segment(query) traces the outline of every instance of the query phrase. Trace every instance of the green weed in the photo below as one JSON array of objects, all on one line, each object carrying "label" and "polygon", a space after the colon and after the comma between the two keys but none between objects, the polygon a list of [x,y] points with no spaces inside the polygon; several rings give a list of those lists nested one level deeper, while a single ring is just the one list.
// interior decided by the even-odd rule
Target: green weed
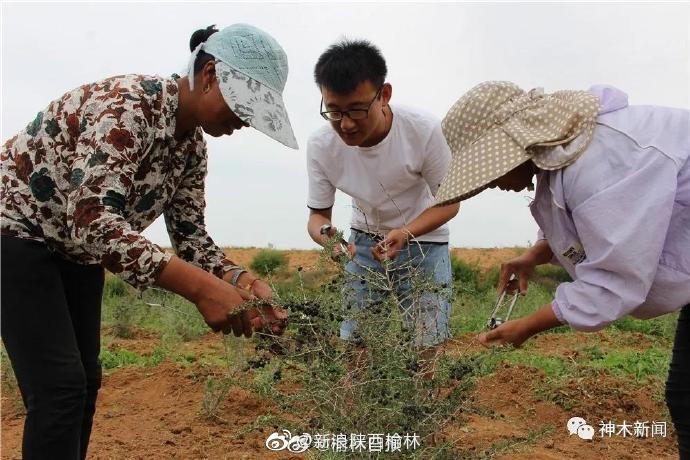
[{"label": "green weed", "polygon": [[278,271],[287,267],[287,260],[285,254],[280,251],[272,249],[261,249],[253,259],[250,265],[250,268],[259,274],[265,276],[277,273]]}]

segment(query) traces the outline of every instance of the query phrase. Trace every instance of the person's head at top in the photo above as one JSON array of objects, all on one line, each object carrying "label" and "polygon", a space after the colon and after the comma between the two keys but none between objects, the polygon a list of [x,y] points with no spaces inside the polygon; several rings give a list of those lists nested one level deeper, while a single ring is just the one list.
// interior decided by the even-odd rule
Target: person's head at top
[{"label": "person's head at top", "polygon": [[235,24],[219,30],[212,26],[194,32],[189,42],[191,54],[186,75],[180,79],[180,101],[177,119],[176,136],[183,137],[199,127],[212,136],[230,135],[236,130],[251,126],[288,147],[298,148],[283,100],[282,94],[288,75],[288,64],[285,52],[275,39],[261,29],[245,24]]},{"label": "person's head at top", "polygon": [[387,68],[385,60],[377,47],[365,40],[344,40],[330,46],[318,59],[314,72],[315,81],[322,95],[322,101],[320,112],[347,145],[365,147],[373,146],[383,140],[389,132],[393,116],[389,104],[392,93],[392,85],[386,82]]}]

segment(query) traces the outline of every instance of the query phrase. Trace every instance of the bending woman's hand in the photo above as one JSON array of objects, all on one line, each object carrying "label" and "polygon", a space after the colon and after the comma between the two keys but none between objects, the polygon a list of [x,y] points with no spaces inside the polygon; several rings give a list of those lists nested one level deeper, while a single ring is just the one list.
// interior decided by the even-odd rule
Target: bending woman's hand
[{"label": "bending woman's hand", "polygon": [[[250,308],[247,313],[253,322],[255,331],[260,330],[263,332],[276,335],[281,335],[284,331],[287,324],[287,312],[282,307],[276,306],[265,306],[258,308]],[[273,297],[273,292],[269,284],[259,279],[253,278],[249,273],[244,273],[240,278],[238,284],[249,287],[246,289],[239,289],[239,291],[246,300],[271,300]]]},{"label": "bending woman's hand", "polygon": [[531,336],[526,324],[524,318],[507,321],[491,331],[481,333],[477,338],[481,344],[487,347],[498,345],[505,345],[509,344],[518,347]]},{"label": "bending woman's hand", "polygon": [[215,331],[221,331],[226,334],[233,333],[238,337],[242,335],[248,338],[252,336],[253,330],[262,327],[262,321],[258,314],[251,309],[241,310],[245,300],[237,289],[212,275],[211,276],[221,282],[208,287],[196,303],[197,308],[211,329]]},{"label": "bending woman's hand", "polygon": [[271,287],[265,282],[259,279],[256,279],[251,286],[251,291],[249,292],[257,298],[265,300],[269,300],[273,298],[273,292]]},{"label": "bending woman's hand", "polygon": [[[500,293],[507,289],[508,294],[513,294],[517,289],[521,295],[526,295],[528,288],[528,282],[534,272],[536,264],[533,261],[527,254],[523,254],[506,262],[501,265],[498,285],[496,290]],[[514,275],[516,279],[510,279]]]},{"label": "bending woman's hand", "polygon": [[554,313],[550,303],[543,306],[533,313],[524,317],[505,322],[496,328],[490,331],[481,333],[477,338],[480,343],[487,347],[510,344],[516,347],[520,346],[528,339],[532,336],[538,333],[561,325]]},{"label": "bending woman's hand", "polygon": [[[497,289],[500,294],[506,288],[509,294],[513,294],[517,288],[520,294],[525,295],[528,289],[528,282],[534,272],[535,267],[549,262],[553,256],[548,241],[544,239],[539,240],[523,254],[502,264]],[[516,280],[510,281],[511,275],[515,275]]]},{"label": "bending woman's hand", "polygon": [[233,332],[237,336],[243,335],[250,337],[254,328],[261,327],[261,319],[255,314],[244,312],[238,315],[238,310],[245,301],[239,291],[228,283],[201,269],[173,255],[156,280],[156,285],[180,295],[194,303],[207,324],[215,332],[221,331],[225,333]]}]

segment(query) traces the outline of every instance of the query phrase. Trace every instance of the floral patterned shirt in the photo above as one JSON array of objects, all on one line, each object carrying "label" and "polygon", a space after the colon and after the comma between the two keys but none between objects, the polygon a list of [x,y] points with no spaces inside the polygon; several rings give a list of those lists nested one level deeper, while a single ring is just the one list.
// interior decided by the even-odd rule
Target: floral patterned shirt
[{"label": "floral patterned shirt", "polygon": [[172,256],[148,240],[140,233],[163,213],[173,247],[178,256],[220,277],[235,266],[206,233],[204,218],[204,182],[207,165],[207,151],[201,128],[179,142],[174,138],[178,91],[176,80],[138,75],[124,75],[110,78],[76,88],[50,104],[23,130],[4,144],[0,156],[2,164],[1,203],[1,234],[43,242],[51,250],[74,262],[85,264],[100,264],[137,288],[150,287]]}]

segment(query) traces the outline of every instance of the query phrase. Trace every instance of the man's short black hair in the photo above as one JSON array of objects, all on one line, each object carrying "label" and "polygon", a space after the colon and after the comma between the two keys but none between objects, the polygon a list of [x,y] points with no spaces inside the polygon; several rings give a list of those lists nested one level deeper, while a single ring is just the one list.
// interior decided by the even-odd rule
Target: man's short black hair
[{"label": "man's short black hair", "polygon": [[367,40],[350,40],[346,39],[330,46],[319,58],[315,66],[314,75],[315,81],[319,88],[324,87],[341,95],[351,93],[361,83],[368,80],[377,88],[381,87],[385,81],[387,70],[386,62],[379,49]]}]

